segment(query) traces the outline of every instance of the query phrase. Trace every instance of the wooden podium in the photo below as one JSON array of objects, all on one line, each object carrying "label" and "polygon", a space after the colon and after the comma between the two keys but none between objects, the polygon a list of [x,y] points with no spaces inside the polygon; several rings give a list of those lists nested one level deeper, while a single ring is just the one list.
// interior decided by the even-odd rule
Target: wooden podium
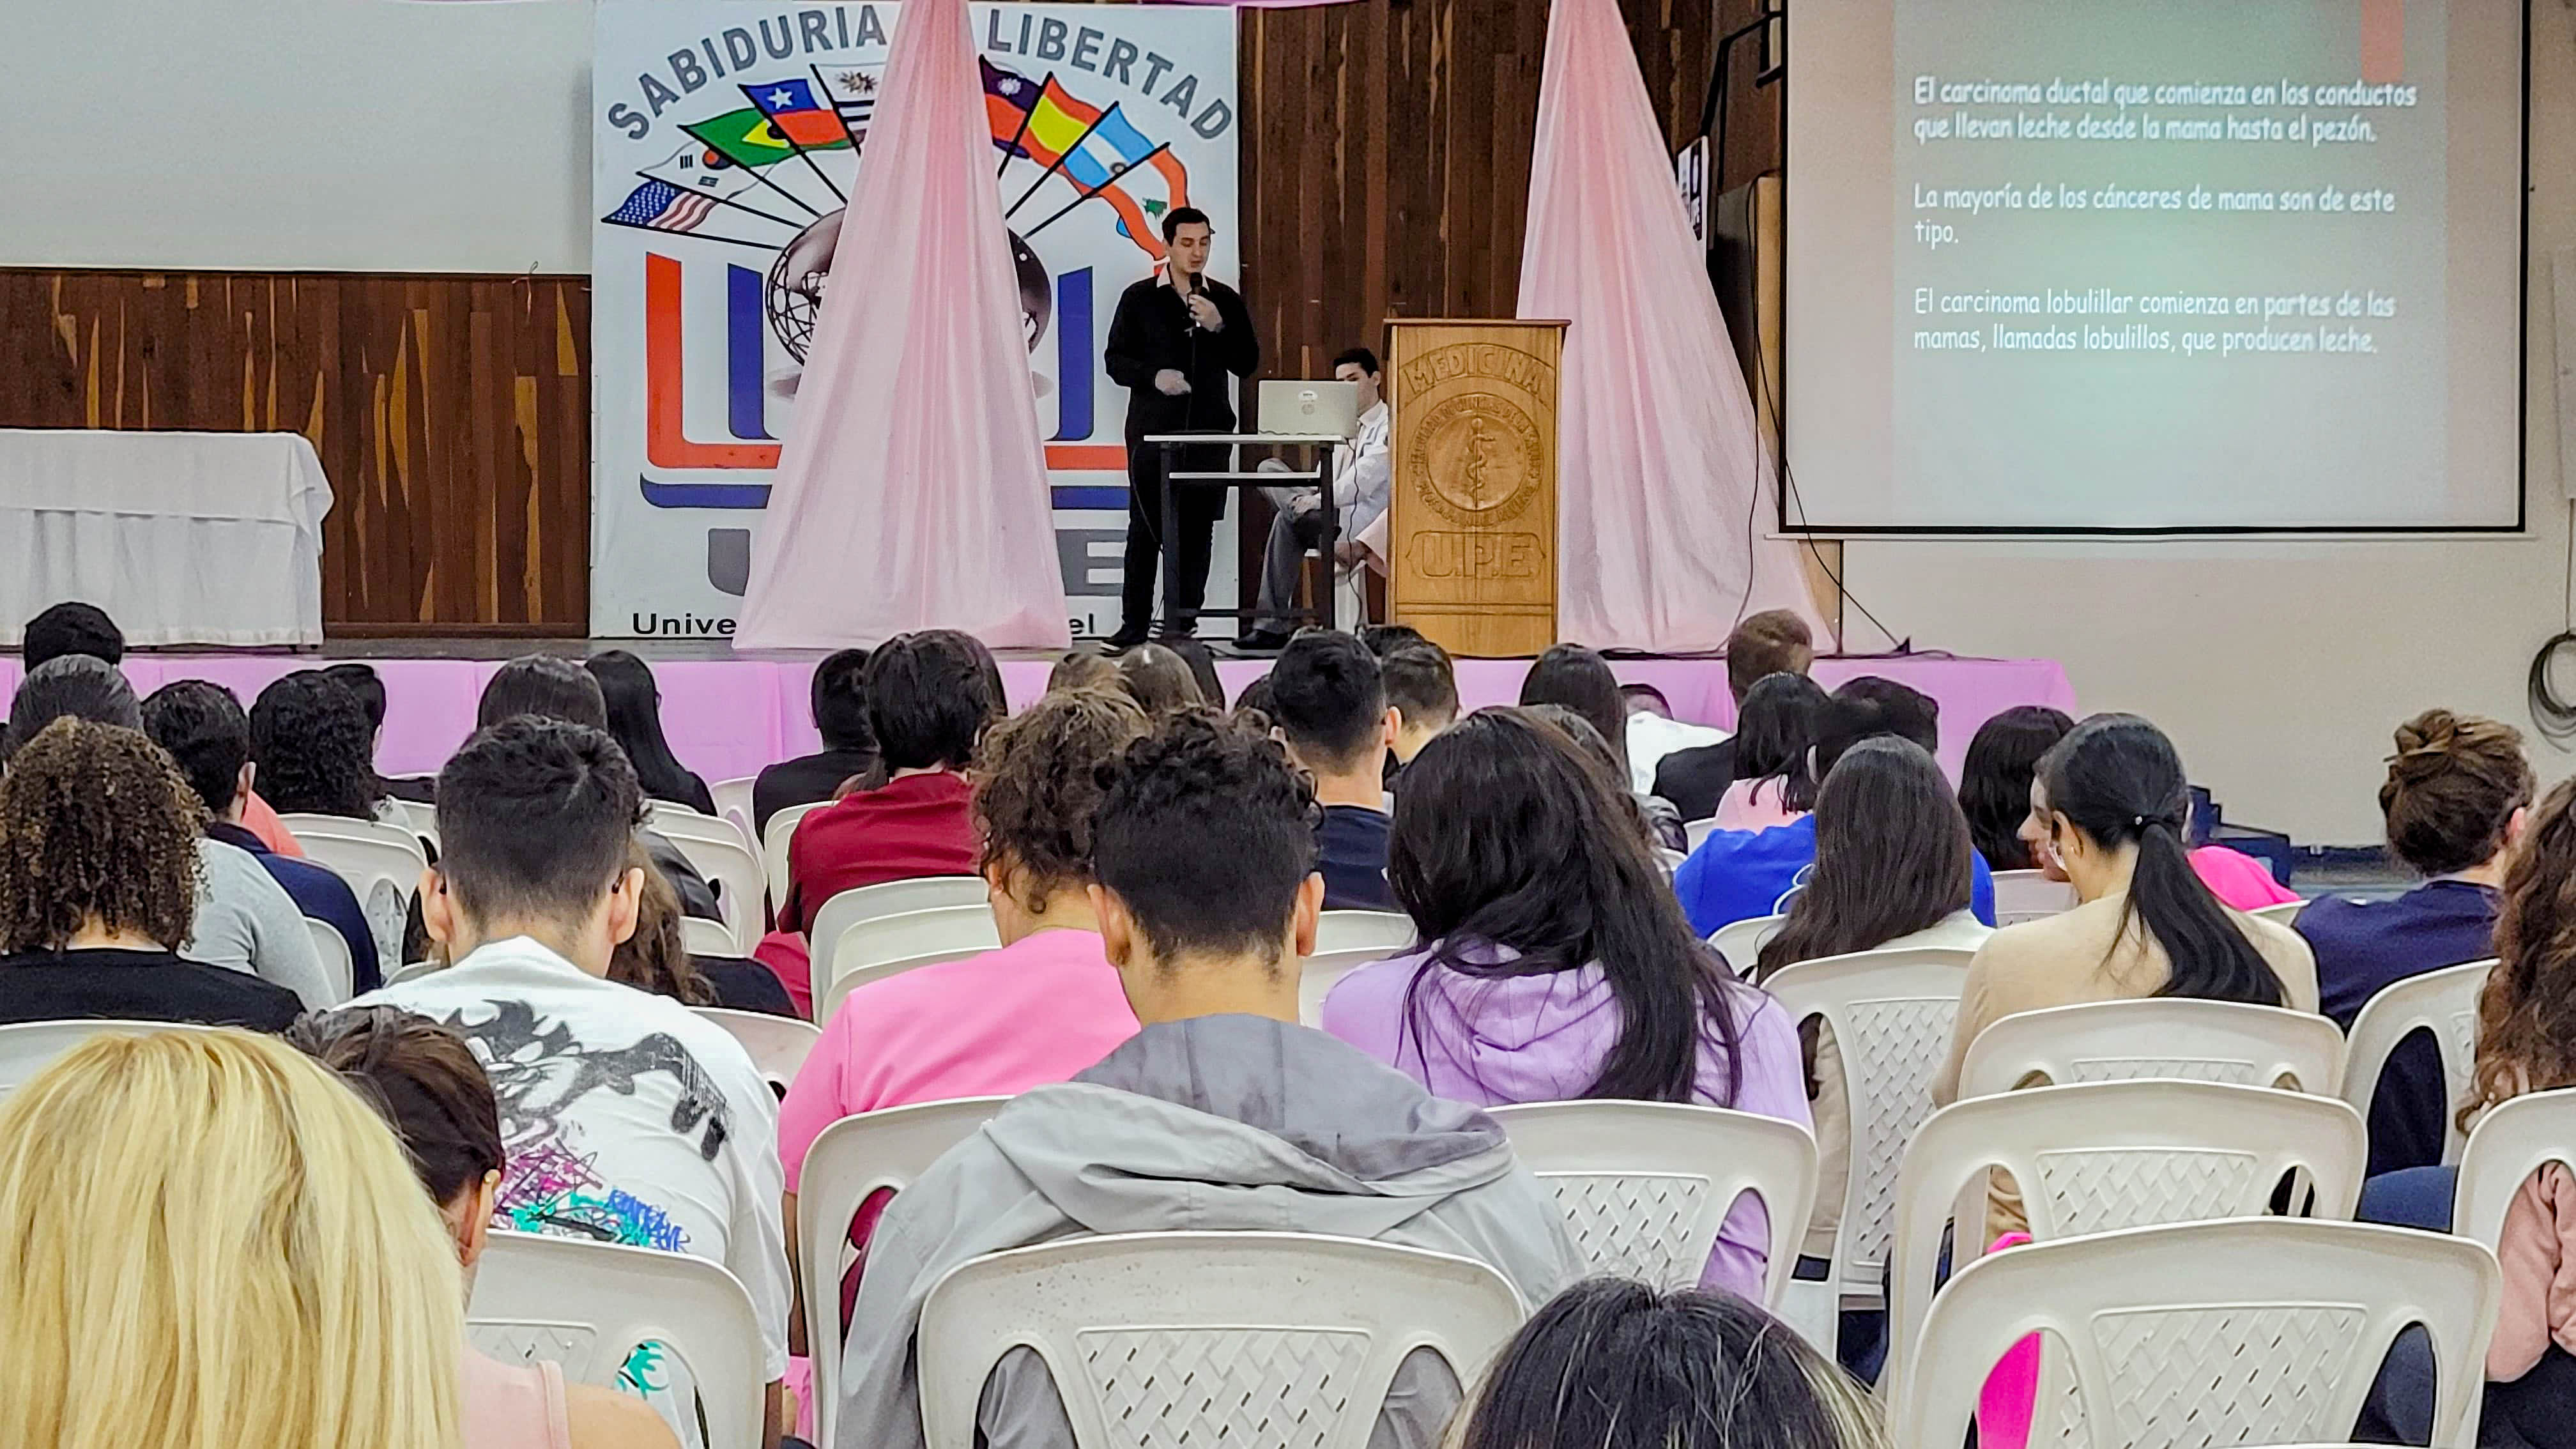
[{"label": "wooden podium", "polygon": [[1565,321],[1395,319],[1390,321],[1391,484],[1388,551],[1388,618],[1411,625],[1458,656],[1534,656],[1556,642],[1558,367]]}]

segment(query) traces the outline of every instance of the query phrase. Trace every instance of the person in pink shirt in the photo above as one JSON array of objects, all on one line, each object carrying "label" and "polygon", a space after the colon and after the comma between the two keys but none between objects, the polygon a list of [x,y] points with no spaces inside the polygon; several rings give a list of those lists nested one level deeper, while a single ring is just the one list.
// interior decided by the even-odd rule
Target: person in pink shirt
[{"label": "person in pink shirt", "polygon": [[[1090,897],[1090,820],[1100,797],[1095,772],[1151,729],[1143,710],[1124,693],[1078,689],[1055,693],[986,733],[972,769],[974,817],[982,840],[980,865],[1003,947],[969,959],[915,970],[856,988],[834,1013],[791,1087],[780,1112],[780,1143],[790,1223],[805,1157],[819,1133],[843,1116],[927,1101],[1012,1093],[1067,1080],[1100,1060],[1138,1031],[1137,1019],[1106,956]],[[851,1230],[852,1243],[863,1244],[882,1201],[868,1203]]]}]

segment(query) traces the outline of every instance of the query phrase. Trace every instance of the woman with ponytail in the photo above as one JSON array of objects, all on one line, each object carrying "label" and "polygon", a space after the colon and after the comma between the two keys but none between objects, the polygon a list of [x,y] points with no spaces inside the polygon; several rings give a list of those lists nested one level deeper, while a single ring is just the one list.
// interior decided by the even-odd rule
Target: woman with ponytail
[{"label": "woman with ponytail", "polygon": [[[1798,1036],[1768,996],[1739,983],[1690,929],[1624,799],[1627,786],[1530,710],[1484,709],[1430,741],[1406,769],[1391,827],[1388,882],[1425,946],[1345,975],[1324,1001],[1322,1028],[1424,1084],[1434,1095],[1481,1106],[1594,1098],[1699,1103],[1810,1123]],[[1796,1237],[1775,1247],[1761,1206],[1747,1197],[1729,1213],[1701,1281],[1758,1301],[1768,1252],[1795,1252]]]},{"label": "woman with ponytail", "polygon": [[[2160,996],[2191,997],[2317,1011],[2318,995],[2313,954],[2290,928],[2237,912],[2223,905],[2192,869],[2186,837],[2189,785],[2170,739],[2142,717],[2113,714],[2088,718],[2042,758],[2031,785],[2032,822],[2074,885],[2079,904],[2068,912],[2000,930],[1981,947],[1970,966],[1947,1064],[1932,1086],[1937,1105],[1956,1100],[1963,1058],[1978,1033],[2003,1016],[2057,1006]],[[1998,1187],[1989,1219],[1993,1233],[2023,1228],[2019,1198]]]}]

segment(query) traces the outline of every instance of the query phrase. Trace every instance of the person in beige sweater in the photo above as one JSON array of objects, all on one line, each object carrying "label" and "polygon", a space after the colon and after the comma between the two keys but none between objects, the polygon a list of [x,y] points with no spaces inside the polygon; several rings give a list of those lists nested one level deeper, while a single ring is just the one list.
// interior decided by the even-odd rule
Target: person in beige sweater
[{"label": "person in beige sweater", "polygon": [[[2032,810],[2024,831],[2052,851],[2075,887],[2079,905],[2065,913],[1999,930],[1980,947],[1969,968],[1947,1062],[1931,1087],[1936,1106],[1957,1100],[1961,1069],[1976,1035],[2004,1016],[2058,1006],[2161,996],[2193,997],[2317,1011],[2318,993],[2312,952],[2294,930],[2225,908],[2193,872],[2186,842],[2188,785],[2181,761],[2168,738],[2153,724],[2134,715],[2099,715],[2083,722],[2043,758],[2032,782]],[[1993,1176],[1986,1243],[2027,1226],[2017,1192],[2000,1172]]]}]

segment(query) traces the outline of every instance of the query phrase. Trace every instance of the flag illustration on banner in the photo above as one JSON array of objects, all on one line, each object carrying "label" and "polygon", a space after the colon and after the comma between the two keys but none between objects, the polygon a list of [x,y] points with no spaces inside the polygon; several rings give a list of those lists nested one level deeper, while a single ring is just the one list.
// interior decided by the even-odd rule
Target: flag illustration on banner
[{"label": "flag illustration on banner", "polygon": [[612,224],[675,232],[691,232],[719,205],[716,197],[682,190],[666,181],[648,178],[630,194],[626,200],[603,220]]},{"label": "flag illustration on banner", "polygon": [[708,165],[721,160],[752,168],[766,167],[789,159],[797,153],[768,117],[755,107],[745,107],[681,128],[684,132],[706,144]]},{"label": "flag illustration on banner", "polygon": [[814,73],[823,83],[834,110],[851,135],[862,142],[873,118],[878,88],[878,78],[873,67],[838,66],[827,70],[816,66]]},{"label": "flag illustration on banner", "polygon": [[742,92],[768,120],[772,129],[792,145],[811,151],[843,149],[852,145],[852,134],[836,111],[817,99],[813,82],[802,77],[742,86]]},{"label": "flag illustration on banner", "polygon": [[[1115,102],[1104,111],[1069,94],[1053,74],[1036,83],[980,57],[987,116],[997,148],[1061,172],[1080,189],[1108,202],[1119,217],[1118,230],[1159,261],[1163,253],[1158,220],[1165,211],[1188,205],[1188,172],[1179,158],[1141,133]],[[1130,172],[1148,164],[1163,180],[1165,196],[1141,201],[1129,190]]]}]

